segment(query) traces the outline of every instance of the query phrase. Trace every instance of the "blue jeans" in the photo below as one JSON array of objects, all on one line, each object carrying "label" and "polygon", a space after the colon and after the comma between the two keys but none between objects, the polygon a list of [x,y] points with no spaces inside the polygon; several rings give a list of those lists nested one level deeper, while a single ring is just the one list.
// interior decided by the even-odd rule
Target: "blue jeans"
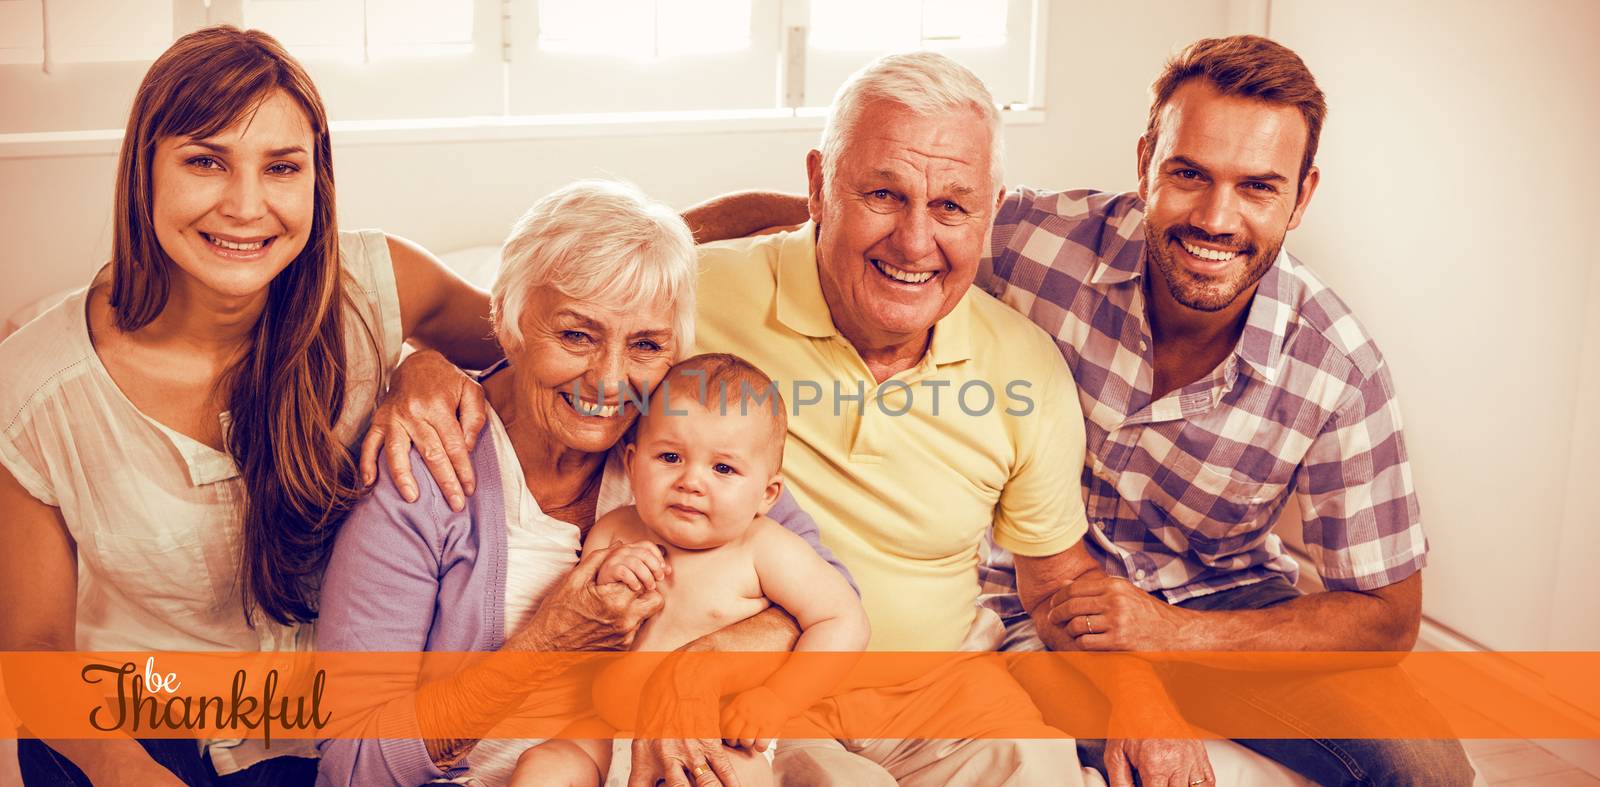
[{"label": "blue jeans", "polygon": [[[1301,738],[1297,739],[1244,739],[1236,742],[1322,785],[1469,785],[1475,775],[1458,740],[1393,740]],[[1205,702],[1186,702],[1183,696],[1172,697],[1183,716],[1196,726],[1222,728],[1239,719],[1267,718],[1298,728],[1296,710],[1305,707],[1328,707],[1328,703],[1349,704],[1368,694],[1341,690],[1339,675],[1309,679],[1286,692],[1280,682],[1269,695],[1242,693],[1218,704],[1214,695]],[[1280,578],[1189,600],[1179,605],[1194,610],[1233,610],[1266,608],[1300,596],[1300,592]],[[1437,717],[1437,712],[1406,682],[1399,670],[1393,670],[1391,700],[1382,707],[1351,708],[1342,712],[1352,715],[1365,714],[1369,718],[1404,712],[1406,718]],[[1051,676],[1053,692],[1067,691],[1089,703],[1103,705],[1106,701],[1086,678],[1058,673]],[[1008,626],[1007,650],[1043,650],[1027,618]],[[1084,765],[1103,771],[1103,740],[1079,740],[1080,758]],[[1036,692],[1042,687],[1023,682]]]},{"label": "blue jeans", "polygon": [[[1470,785],[1475,775],[1458,740],[1302,739],[1243,739],[1236,742],[1280,763],[1320,785]],[[1278,690],[1270,703],[1260,696],[1240,695],[1231,707],[1181,708],[1187,718],[1203,727],[1205,717],[1230,719],[1260,713],[1294,726],[1296,709],[1305,705],[1293,698],[1301,695],[1305,702],[1348,704],[1355,701],[1356,693],[1341,691],[1339,675],[1309,679],[1287,695]],[[1276,579],[1181,602],[1179,606],[1200,611],[1260,609],[1288,601],[1302,595],[1286,579]],[[1395,688],[1390,703],[1383,707],[1351,709],[1345,712],[1377,714],[1402,712],[1413,718],[1422,714],[1438,720],[1429,726],[1444,727],[1435,709],[1422,698],[1397,669],[1387,677]]]},{"label": "blue jeans", "polygon": [[[146,739],[137,741],[156,762],[175,774],[189,787],[295,787],[315,784],[317,760],[307,758],[284,756],[263,761],[243,771],[225,776],[218,775],[196,741],[181,739]],[[24,785],[28,787],[92,787],[92,783],[76,765],[40,740],[19,738],[17,742],[17,756]]]}]

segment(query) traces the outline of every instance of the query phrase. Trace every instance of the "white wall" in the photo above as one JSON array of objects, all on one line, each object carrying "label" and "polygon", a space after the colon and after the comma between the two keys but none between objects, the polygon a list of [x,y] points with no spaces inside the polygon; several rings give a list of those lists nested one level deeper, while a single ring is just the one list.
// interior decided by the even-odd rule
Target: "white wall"
[{"label": "white wall", "polygon": [[1318,160],[1324,175],[1306,222],[1288,246],[1325,276],[1375,335],[1394,369],[1425,520],[1433,547],[1426,579],[1427,614],[1473,639],[1500,650],[1600,649],[1599,605],[1589,571],[1600,554],[1600,520],[1593,501],[1600,433],[1593,407],[1600,399],[1600,294],[1593,237],[1600,114],[1594,104],[1600,72],[1600,4],[1581,0],[1510,4],[1490,1],[1309,3],[1272,2],[1269,34],[1300,52],[1329,96],[1330,113]]},{"label": "white wall", "polygon": [[[602,175],[626,178],[674,205],[685,206],[723,191],[756,187],[803,191],[805,153],[816,141],[816,131],[682,135],[644,135],[396,145],[335,145],[341,225],[348,227],[376,226],[409,237],[438,252],[499,241],[515,217],[537,197],[574,178]],[[1106,188],[1129,188],[1133,182],[1133,145],[1144,123],[1147,85],[1163,56],[1192,38],[1223,33],[1226,0],[1176,4],[1147,0],[1116,4],[1061,2],[1050,4],[1046,123],[1008,130],[1009,171],[1029,183],[1060,185],[1090,183]],[[83,283],[109,254],[115,154],[14,158],[0,150],[0,279],[0,319],[38,297]],[[14,107],[10,98],[0,96],[0,106]]]}]

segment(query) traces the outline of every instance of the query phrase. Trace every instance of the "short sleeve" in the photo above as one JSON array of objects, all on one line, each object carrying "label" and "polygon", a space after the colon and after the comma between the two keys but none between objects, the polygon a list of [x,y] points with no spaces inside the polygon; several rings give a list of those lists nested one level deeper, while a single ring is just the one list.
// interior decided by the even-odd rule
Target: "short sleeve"
[{"label": "short sleeve", "polygon": [[1020,375],[1008,385],[1008,410],[1015,412],[1013,428],[1018,446],[1017,462],[998,500],[992,537],[997,545],[1015,554],[1036,557],[1056,554],[1076,544],[1087,530],[1087,520],[1079,480],[1084,461],[1085,437],[1081,408],[1068,369],[1052,341],[1036,329],[1029,338],[1040,348],[1026,357],[1037,371],[1029,380]]},{"label": "short sleeve", "polygon": [[340,253],[345,285],[343,332],[346,363],[346,402],[335,432],[346,445],[354,446],[366,430],[379,398],[386,389],[400,360],[404,338],[394,272],[386,234],[375,229],[340,233]]},{"label": "short sleeve", "polygon": [[1005,250],[1009,239],[1032,209],[1041,192],[1025,187],[1019,187],[1008,192],[996,216],[994,227],[995,231],[991,238],[991,253],[998,258]]},{"label": "short sleeve", "polygon": [[[398,364],[404,338],[396,279],[386,234],[380,230],[340,232],[341,265],[354,287],[355,304],[363,320],[371,327],[379,349],[385,376]],[[351,330],[354,326],[346,326],[346,336],[354,335]]]},{"label": "short sleeve", "polygon": [[52,471],[53,465],[70,459],[74,442],[67,432],[67,418],[58,400],[63,381],[81,372],[91,348],[73,330],[71,315],[82,313],[82,298],[74,296],[43,314],[0,343],[0,397],[0,463],[30,495],[49,506],[61,506]]},{"label": "short sleeve", "polygon": [[1336,590],[1369,590],[1399,582],[1424,567],[1428,548],[1404,442],[1398,404],[1386,365],[1382,365],[1350,391],[1313,441],[1297,475],[1296,492],[1301,506],[1305,546],[1326,587]]},{"label": "short sleeve", "polygon": [[1025,187],[1019,187],[1008,192],[997,214],[990,237],[989,254],[981,261],[975,284],[998,299],[1004,299],[1015,257],[1011,246],[1019,228],[1032,209],[1038,193]]},{"label": "short sleeve", "polygon": [[30,495],[47,505],[54,506],[60,505],[53,486],[47,473],[36,423],[27,410],[6,414],[5,431],[0,434],[0,463]]}]

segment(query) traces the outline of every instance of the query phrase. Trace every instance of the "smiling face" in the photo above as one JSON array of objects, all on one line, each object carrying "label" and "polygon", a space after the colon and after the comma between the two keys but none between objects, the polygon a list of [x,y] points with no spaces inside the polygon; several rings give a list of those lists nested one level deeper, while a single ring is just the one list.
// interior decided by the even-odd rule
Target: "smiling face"
[{"label": "smiling face", "polygon": [[169,137],[158,140],[151,168],[154,230],[161,246],[174,263],[173,284],[175,292],[206,293],[227,298],[249,298],[264,294],[269,283],[302,252],[313,229],[315,173],[313,133],[305,112],[286,92],[276,91],[250,113],[216,135],[207,138]]},{"label": "smiling face", "polygon": [[[567,297],[552,287],[535,287],[522,311],[521,341],[505,348],[515,374],[514,419],[548,437],[553,443],[586,453],[597,453],[612,449],[638,415],[634,402],[643,401],[673,364],[673,311],[670,304],[657,304],[643,308],[615,309]],[[633,393],[624,396],[625,384]]]},{"label": "smiling face", "polygon": [[1146,257],[1164,281],[1166,291],[1177,304],[1199,312],[1217,312],[1246,302],[1280,250],[1287,231],[1298,226],[1320,175],[1313,166],[1302,184],[1296,184],[1308,133],[1305,121],[1297,107],[1220,94],[1206,79],[1194,79],[1177,89],[1162,110],[1158,137],[1139,141],[1140,194],[1146,202]]},{"label": "smiling face", "polygon": [[991,141],[985,120],[975,111],[964,110],[923,117],[897,104],[881,101],[868,105],[854,121],[853,133],[827,179],[820,151],[813,151],[808,158],[811,215],[818,223],[817,256],[822,290],[837,328],[861,351],[924,341],[931,327],[954,308],[973,281],[1001,195],[990,174]]},{"label": "smiling face", "polygon": [[[659,390],[649,415],[641,421],[636,440],[626,448],[625,457],[638,513],[654,537],[679,548],[693,550],[715,548],[741,537],[757,517],[764,515],[775,503],[782,489],[779,473],[782,434],[774,435],[774,417],[760,406],[741,409],[736,403],[720,408],[714,395],[711,410],[702,405],[694,395],[681,392],[669,398]],[[674,376],[672,384],[695,385],[684,377]]]}]

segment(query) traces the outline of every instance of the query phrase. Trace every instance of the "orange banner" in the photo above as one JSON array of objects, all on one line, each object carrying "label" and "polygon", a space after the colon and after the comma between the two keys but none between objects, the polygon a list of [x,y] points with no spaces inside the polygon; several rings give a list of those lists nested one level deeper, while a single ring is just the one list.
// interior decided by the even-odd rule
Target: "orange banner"
[{"label": "orange banner", "polygon": [[[1600,675],[1600,653],[1195,653],[1097,654],[1031,653],[704,654],[430,653],[42,653],[0,652],[5,694],[0,695],[0,737],[81,738],[367,738],[402,730],[422,738],[553,737],[724,737],[718,707],[783,667],[785,686],[802,685],[813,676],[827,696],[772,731],[779,737],[899,738],[1106,737],[1351,738],[1600,738],[1600,720],[1583,712],[1578,684],[1565,688],[1541,677]],[[1181,717],[1162,711],[1150,691],[1163,690]]]}]

